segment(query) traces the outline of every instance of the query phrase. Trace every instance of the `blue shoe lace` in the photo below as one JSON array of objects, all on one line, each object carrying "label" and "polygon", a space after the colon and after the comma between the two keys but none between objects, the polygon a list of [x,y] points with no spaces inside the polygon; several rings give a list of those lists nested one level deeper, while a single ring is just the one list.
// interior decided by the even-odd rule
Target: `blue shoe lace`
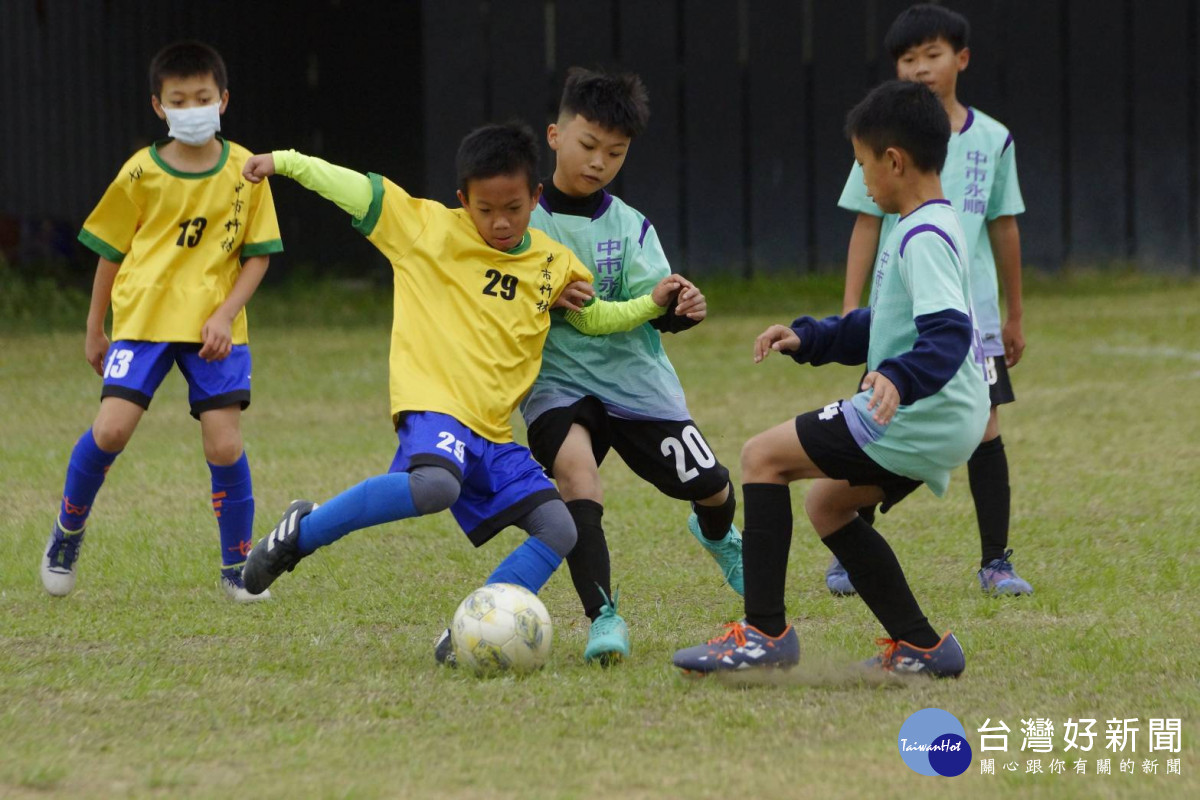
[{"label": "blue shoe lace", "polygon": [[68,535],[56,522],[53,543],[50,547],[47,555],[51,565],[70,570],[77,559],[83,538],[83,531]]},{"label": "blue shoe lace", "polygon": [[980,584],[984,591],[994,592],[1007,584],[1011,584],[1016,591],[1010,593],[1019,594],[1032,591],[1032,587],[1023,579],[1018,576],[1010,560],[1013,550],[1008,548],[1002,556],[991,561],[979,571]]}]

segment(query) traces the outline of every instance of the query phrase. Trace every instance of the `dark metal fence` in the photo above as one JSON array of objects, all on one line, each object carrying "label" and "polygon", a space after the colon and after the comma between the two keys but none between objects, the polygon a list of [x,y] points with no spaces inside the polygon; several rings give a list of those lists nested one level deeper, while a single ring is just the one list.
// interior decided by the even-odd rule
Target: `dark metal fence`
[{"label": "dark metal fence", "polygon": [[[230,137],[256,150],[293,146],[363,170],[383,172],[417,193],[453,203],[453,155],[461,136],[482,121],[521,117],[541,128],[551,117],[567,66],[619,66],[640,72],[651,91],[652,121],[613,188],[650,217],[674,261],[697,274],[802,271],[840,267],[853,217],[835,206],[853,156],[840,131],[845,111],[893,68],[881,45],[884,31],[907,0],[325,0],[318,3],[4,0],[0,4],[0,169],[0,243],[11,256],[30,258],[56,246],[49,219],[72,234],[125,156],[163,130],[148,108],[145,67],[159,45],[178,38],[202,38],[220,49],[230,65],[232,102],[224,124]],[[1005,123],[1015,135],[1020,176],[1028,210],[1020,221],[1026,263],[1054,270],[1065,262],[1134,262],[1145,269],[1200,271],[1200,64],[1200,12],[1187,0],[952,0],[973,24],[971,65],[960,81],[960,97]],[[324,202],[280,180],[275,188],[289,264],[374,264],[375,255]]]}]

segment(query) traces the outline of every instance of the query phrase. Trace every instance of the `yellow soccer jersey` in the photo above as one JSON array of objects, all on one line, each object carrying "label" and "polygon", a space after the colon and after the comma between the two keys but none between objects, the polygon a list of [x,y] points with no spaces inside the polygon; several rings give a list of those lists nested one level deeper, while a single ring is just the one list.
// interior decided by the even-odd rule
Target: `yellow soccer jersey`
[{"label": "yellow soccer jersey", "polygon": [[[78,239],[101,257],[121,264],[112,289],[113,339],[180,342],[201,342],[201,327],[228,296],[240,273],[241,259],[283,251],[269,183],[251,184],[240,175],[251,152],[222,138],[223,151],[216,167],[204,173],[182,173],[168,166],[157,153],[162,141],[138,151],[129,159],[84,224]],[[244,344],[248,341],[245,309],[232,321],[232,343]]]},{"label": "yellow soccer jersey", "polygon": [[368,214],[354,224],[390,261],[394,269],[395,305],[390,358],[390,394],[392,415],[418,410],[450,414],[484,438],[497,442],[512,441],[510,416],[539,373],[543,345],[550,326],[549,309],[569,282],[593,280],[591,274],[567,247],[530,228],[520,246],[507,253],[488,246],[464,209],[451,210],[436,201],[415,198],[387,179],[371,173],[372,201]]}]

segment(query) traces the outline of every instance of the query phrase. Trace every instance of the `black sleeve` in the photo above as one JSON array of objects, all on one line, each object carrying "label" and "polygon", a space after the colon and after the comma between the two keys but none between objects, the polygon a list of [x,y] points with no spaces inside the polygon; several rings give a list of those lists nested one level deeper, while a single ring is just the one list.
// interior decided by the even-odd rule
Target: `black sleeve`
[{"label": "black sleeve", "polygon": [[678,333],[694,327],[703,320],[694,320],[686,316],[679,316],[674,313],[677,305],[677,297],[672,297],[664,314],[654,319],[650,320],[649,324],[662,333]]}]

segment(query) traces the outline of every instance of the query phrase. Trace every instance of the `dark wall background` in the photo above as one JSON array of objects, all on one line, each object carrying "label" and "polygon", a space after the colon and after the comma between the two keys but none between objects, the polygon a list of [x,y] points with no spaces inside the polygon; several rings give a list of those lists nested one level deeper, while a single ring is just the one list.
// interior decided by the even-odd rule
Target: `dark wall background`
[{"label": "dark wall background", "polygon": [[[551,118],[566,68],[575,64],[625,67],[641,73],[651,91],[653,118],[613,189],[651,217],[673,261],[698,274],[840,270],[853,218],[835,206],[853,156],[840,131],[844,113],[876,82],[893,74],[881,38],[907,0],[314,0],[310,2],[5,0],[0,5],[0,247],[17,262],[85,257],[71,243],[79,225],[129,152],[164,133],[149,107],[146,65],[160,45],[182,37],[208,40],[224,54],[230,70],[231,106],[223,122],[227,136],[257,151],[291,146],[361,170],[382,172],[420,194],[453,203],[453,157],[460,136],[482,121],[522,117],[540,128]],[[1200,272],[1200,144],[1197,120],[1200,109],[1200,11],[1186,0],[952,0],[972,22],[972,63],[960,81],[960,98],[1004,122],[1015,136],[1021,182],[1028,209],[1021,226],[1026,263],[1053,271],[1065,263],[1133,262],[1143,269]],[[272,263],[352,274],[375,268],[381,259],[326,202],[280,179],[273,184],[288,253]]]}]

